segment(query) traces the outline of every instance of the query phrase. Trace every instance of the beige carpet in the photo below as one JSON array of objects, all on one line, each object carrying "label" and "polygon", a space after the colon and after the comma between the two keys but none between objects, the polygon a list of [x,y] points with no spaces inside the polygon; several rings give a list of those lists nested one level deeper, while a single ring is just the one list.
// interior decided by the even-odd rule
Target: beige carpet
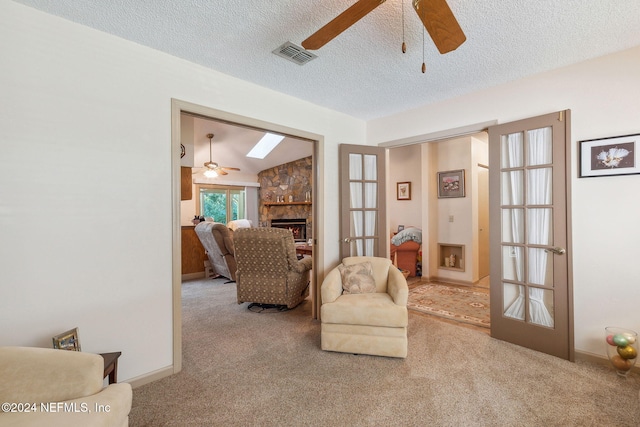
[{"label": "beige carpet", "polygon": [[424,313],[437,316],[456,321],[467,323],[486,328],[490,327],[489,293],[486,289],[460,287],[437,284],[425,284],[410,289],[407,308]]},{"label": "beige carpet", "polygon": [[235,302],[235,284],[223,284],[221,280],[187,282],[183,285],[184,359],[183,372],[135,389],[130,420],[133,426],[468,426],[640,426],[638,393],[640,382],[637,374],[622,380],[608,367],[581,362],[572,363],[493,339],[485,333],[448,323],[410,311],[408,359],[400,359],[325,352],[320,350],[320,324],[310,318],[310,301],[293,310],[277,313],[253,313]]}]

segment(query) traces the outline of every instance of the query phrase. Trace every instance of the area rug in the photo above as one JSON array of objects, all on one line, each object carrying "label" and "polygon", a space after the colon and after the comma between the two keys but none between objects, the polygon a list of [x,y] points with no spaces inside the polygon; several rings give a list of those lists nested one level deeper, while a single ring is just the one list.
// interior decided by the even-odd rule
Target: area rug
[{"label": "area rug", "polygon": [[407,307],[412,310],[478,326],[488,328],[490,327],[489,294],[452,286],[432,284],[427,284],[416,287],[410,290]]}]

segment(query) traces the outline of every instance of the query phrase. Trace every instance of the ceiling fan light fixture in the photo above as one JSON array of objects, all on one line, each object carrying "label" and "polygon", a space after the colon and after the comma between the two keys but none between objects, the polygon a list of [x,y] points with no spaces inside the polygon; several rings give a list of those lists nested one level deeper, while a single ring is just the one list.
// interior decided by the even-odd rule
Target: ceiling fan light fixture
[{"label": "ceiling fan light fixture", "polygon": [[217,172],[213,169],[210,169],[204,172],[204,176],[208,178],[215,178],[219,176]]}]

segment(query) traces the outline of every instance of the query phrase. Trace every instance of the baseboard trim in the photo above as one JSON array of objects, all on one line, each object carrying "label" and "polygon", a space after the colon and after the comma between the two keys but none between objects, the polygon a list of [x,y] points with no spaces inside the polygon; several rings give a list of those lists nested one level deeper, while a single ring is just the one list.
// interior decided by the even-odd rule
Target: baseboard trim
[{"label": "baseboard trim", "polygon": [[429,282],[437,282],[441,283],[459,285],[470,286],[474,286],[478,283],[471,282],[469,281],[457,280],[449,278],[444,278],[436,276],[435,276],[427,278]]},{"label": "baseboard trim", "polygon": [[182,274],[181,279],[182,281],[198,279],[205,278],[205,273],[203,270],[202,272],[198,272],[192,273]]},{"label": "baseboard trim", "polygon": [[[578,361],[578,360],[588,362],[594,364],[602,365],[611,368],[613,371],[613,367],[607,357],[587,352],[575,351],[575,360]],[[631,370],[632,373],[640,374],[640,366],[636,365]]]},{"label": "baseboard trim", "polygon": [[136,388],[147,384],[161,379],[170,376],[174,374],[174,368],[172,364],[170,366],[136,377],[126,381],[128,383],[135,389]]}]

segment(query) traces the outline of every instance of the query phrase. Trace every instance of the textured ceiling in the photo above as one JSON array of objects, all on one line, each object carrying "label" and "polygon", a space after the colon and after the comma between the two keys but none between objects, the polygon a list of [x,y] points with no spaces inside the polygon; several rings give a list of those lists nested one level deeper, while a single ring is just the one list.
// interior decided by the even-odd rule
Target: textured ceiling
[{"label": "textured ceiling", "polygon": [[[404,0],[404,31],[408,52],[401,53],[403,4],[402,0],[388,0],[360,21],[315,53],[319,57],[302,67],[274,55],[272,51],[288,40],[297,45],[353,3],[346,0],[282,0],[278,1],[250,0],[15,0],[18,2],[168,53],[236,77],[363,119],[370,119],[385,116],[606,54],[640,45],[640,0],[447,0],[467,37],[467,41],[458,49],[445,55],[440,55],[427,34],[423,45],[422,25],[411,6],[411,0]],[[423,50],[428,72],[422,75]]]}]

